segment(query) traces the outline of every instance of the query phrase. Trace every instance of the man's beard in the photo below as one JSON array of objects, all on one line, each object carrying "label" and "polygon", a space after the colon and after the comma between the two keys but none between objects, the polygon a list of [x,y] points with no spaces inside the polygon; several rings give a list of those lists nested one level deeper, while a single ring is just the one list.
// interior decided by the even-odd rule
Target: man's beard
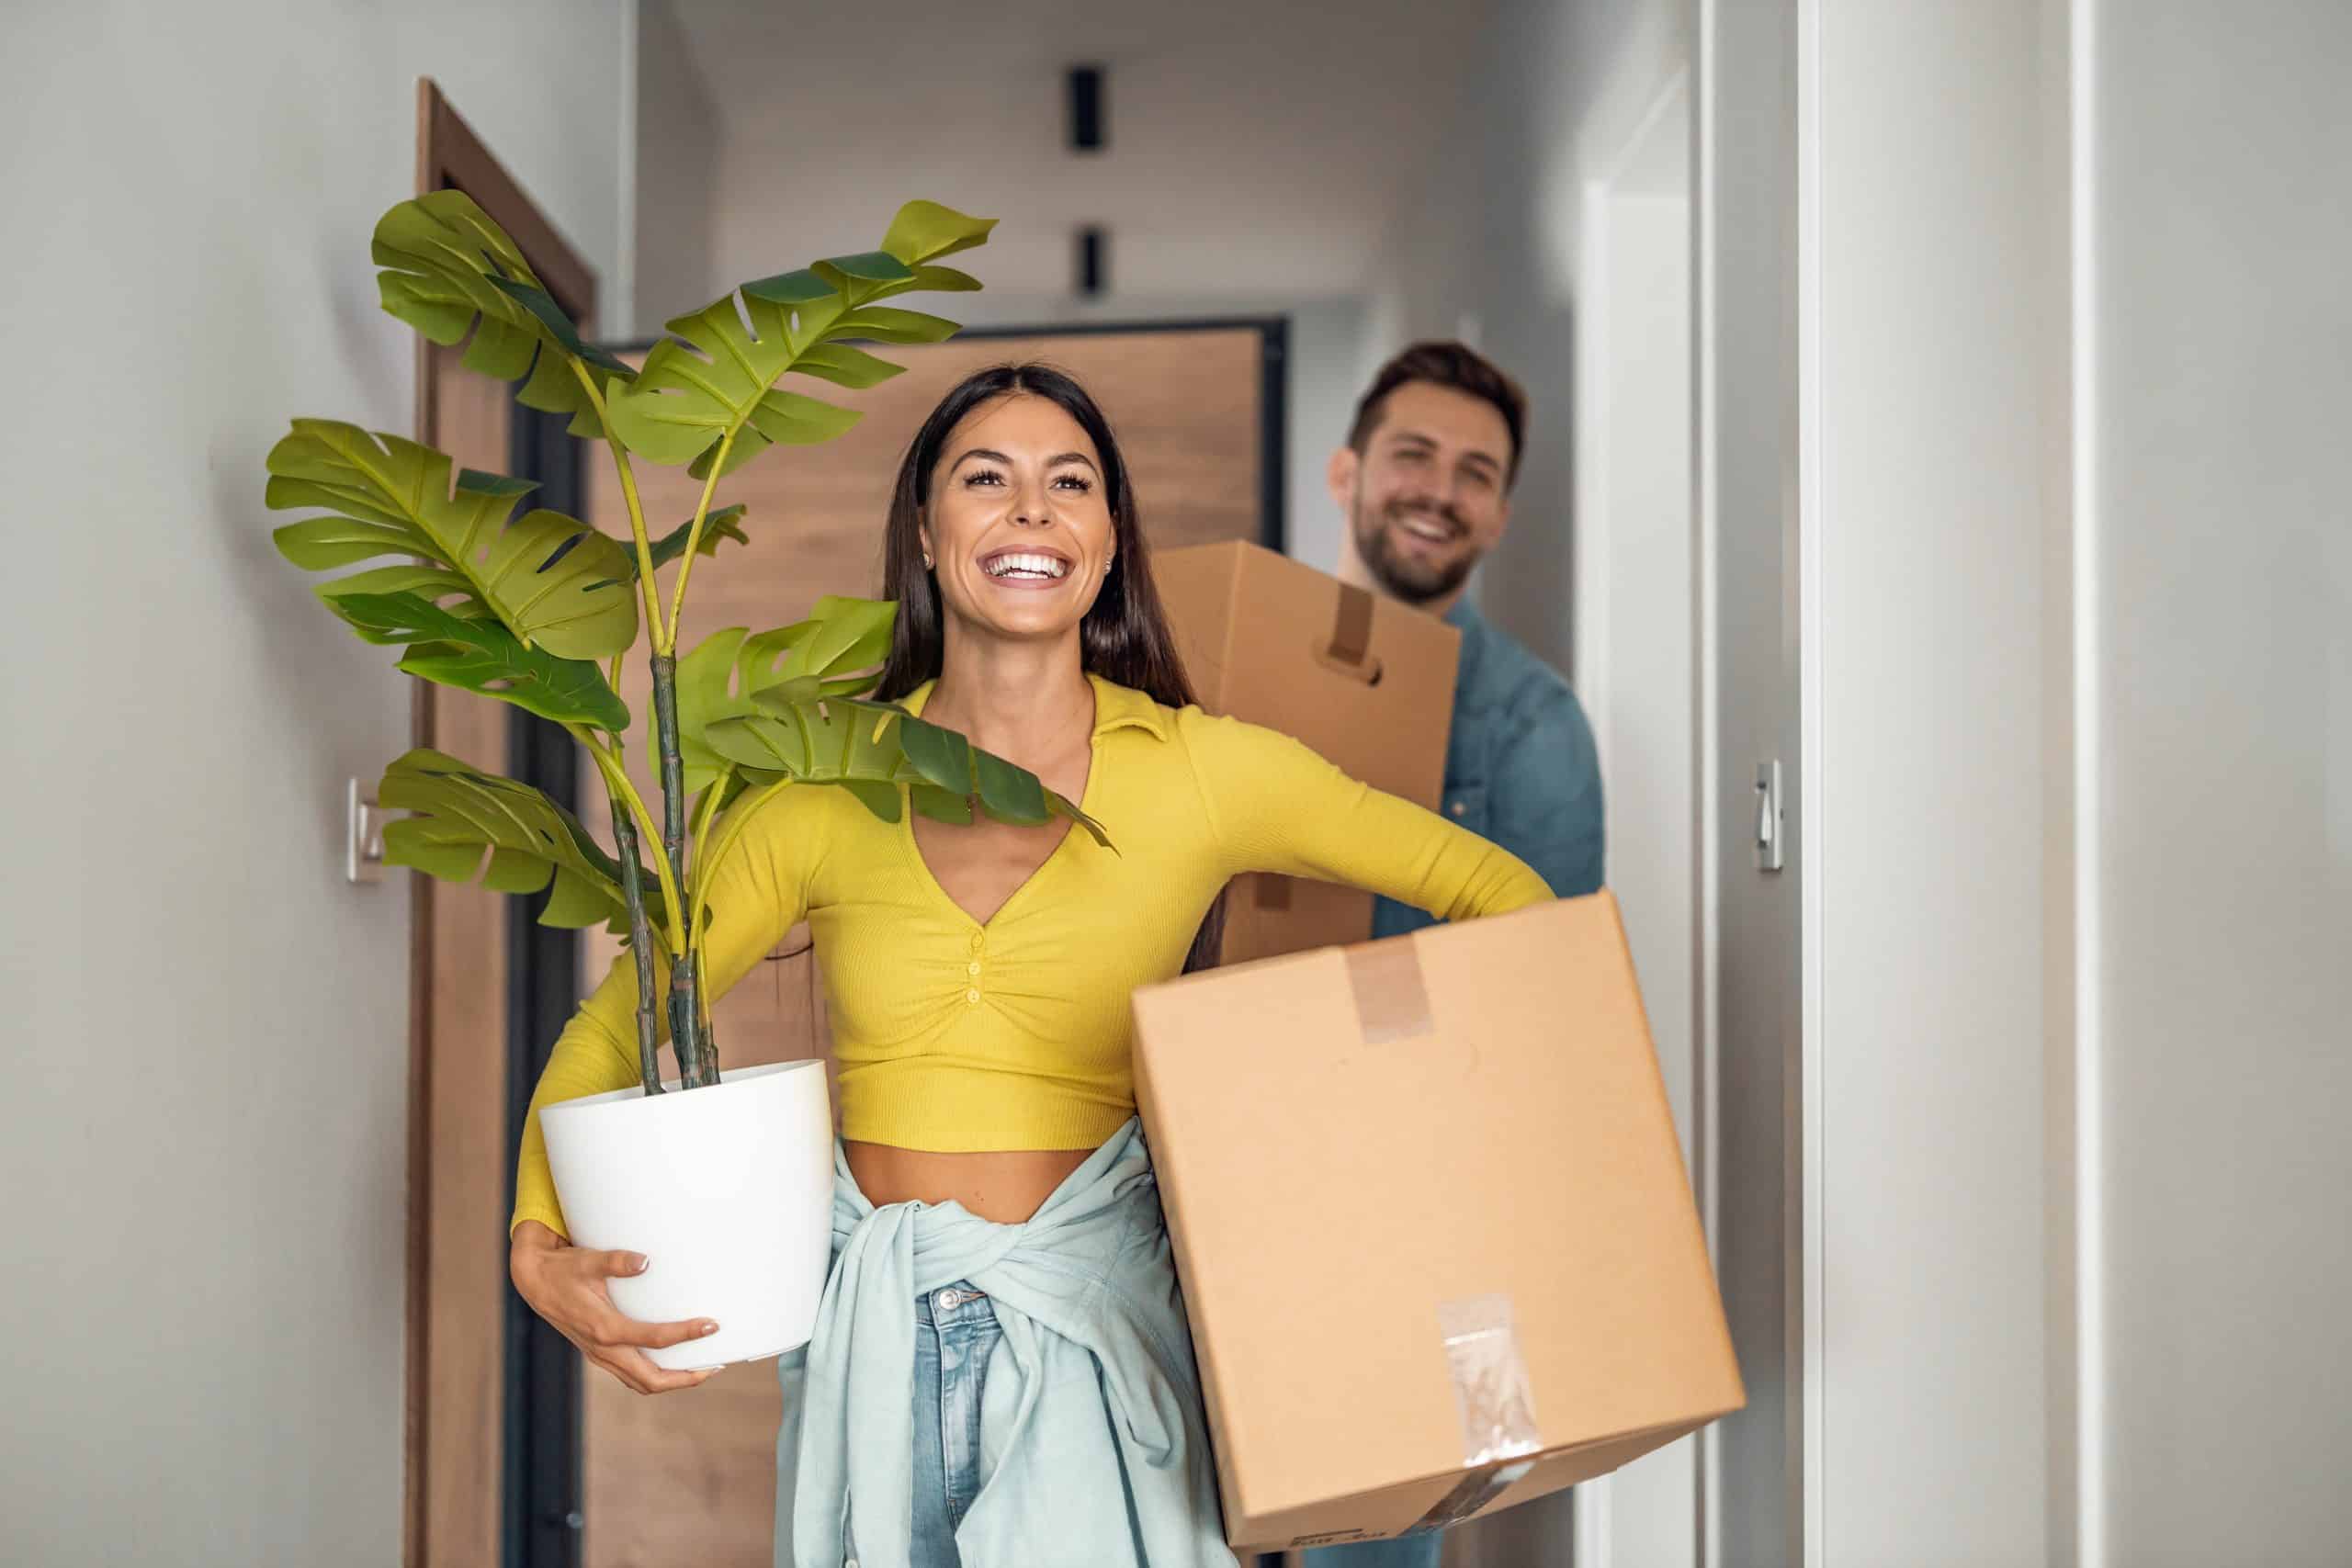
[{"label": "man's beard", "polygon": [[[1467,551],[1453,560],[1431,563],[1408,557],[1394,544],[1394,533],[1406,509],[1393,507],[1386,515],[1370,515],[1360,502],[1353,521],[1358,554],[1372,575],[1389,594],[1405,603],[1420,605],[1449,596],[1461,587],[1478,561],[1476,551]],[[1466,528],[1446,510],[1420,513],[1437,518],[1460,535],[1466,534]]]}]

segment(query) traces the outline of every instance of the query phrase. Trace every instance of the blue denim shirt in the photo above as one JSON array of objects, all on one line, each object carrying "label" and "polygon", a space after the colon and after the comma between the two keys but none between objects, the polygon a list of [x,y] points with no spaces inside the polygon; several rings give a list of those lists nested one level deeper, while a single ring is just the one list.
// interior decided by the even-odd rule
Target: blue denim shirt
[{"label": "blue denim shirt", "polygon": [[[1453,820],[1512,852],[1533,868],[1560,897],[1598,892],[1604,881],[1602,790],[1595,743],[1580,704],[1564,678],[1485,619],[1464,598],[1444,618],[1463,634],[1442,809]],[[1384,898],[1375,909],[1374,937],[1396,936],[1436,923],[1432,916]]]}]

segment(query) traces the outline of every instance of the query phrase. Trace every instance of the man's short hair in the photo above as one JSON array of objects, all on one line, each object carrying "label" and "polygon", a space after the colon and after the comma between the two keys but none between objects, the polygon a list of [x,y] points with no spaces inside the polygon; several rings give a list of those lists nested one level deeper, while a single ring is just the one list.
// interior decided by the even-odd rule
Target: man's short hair
[{"label": "man's short hair", "polygon": [[1455,341],[1427,341],[1414,344],[1385,363],[1358,403],[1347,445],[1361,457],[1379,423],[1388,396],[1402,386],[1425,382],[1452,389],[1487,401],[1503,416],[1510,441],[1505,489],[1514,484],[1520,466],[1527,407],[1525,393],[1512,378],[1467,345]]}]

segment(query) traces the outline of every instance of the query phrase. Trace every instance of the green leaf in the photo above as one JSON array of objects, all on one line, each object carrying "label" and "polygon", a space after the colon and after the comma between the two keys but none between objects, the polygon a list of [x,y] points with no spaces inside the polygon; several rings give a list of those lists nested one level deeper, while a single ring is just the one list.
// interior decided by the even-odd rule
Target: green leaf
[{"label": "green leaf", "polygon": [[575,323],[546,290],[536,284],[493,276],[488,280],[534,318],[548,338],[566,353],[587,365],[626,378],[634,376],[635,368],[608,351],[586,343],[580,335]]},{"label": "green leaf", "polygon": [[746,296],[786,306],[810,304],[833,298],[837,292],[835,286],[809,269],[798,269],[741,285],[741,290]]},{"label": "green leaf", "polygon": [[419,677],[503,700],[557,722],[592,724],[618,735],[628,728],[630,714],[594,661],[559,659],[543,649],[527,648],[495,619],[462,619],[414,593],[347,593],[329,599],[330,606],[367,641],[381,644],[410,643],[398,668]]},{"label": "green leaf", "polygon": [[401,202],[383,214],[375,230],[370,254],[379,266],[379,288],[382,308],[438,344],[453,345],[471,336],[462,361],[466,367],[507,381],[530,377],[518,397],[527,407],[572,415],[572,434],[602,435],[592,400],[571,366],[573,360],[626,378],[634,373],[625,363],[583,343],[575,325],[536,277],[512,239],[467,194],[447,188]]},{"label": "green leaf", "polygon": [[445,603],[469,618],[492,615],[523,640],[565,659],[597,659],[622,652],[635,643],[639,622],[630,551],[577,519],[543,508],[509,522],[516,503],[534,485],[467,468],[452,479],[448,456],[392,434],[374,434],[342,422],[300,419],[269,453],[266,505],[277,510],[323,508],[328,514],[281,526],[273,536],[281,553],[297,567],[320,571],[388,556],[427,558],[431,575],[409,578],[373,575],[325,584],[318,592],[331,601],[353,592],[413,592]]},{"label": "green leaf", "polygon": [[[628,918],[618,862],[599,849],[574,816],[536,788],[479,770],[442,752],[422,748],[403,755],[386,771],[378,794],[383,807],[419,814],[387,824],[384,833],[386,861],[451,881],[476,884],[505,893],[550,892],[539,920],[550,926],[572,929],[600,924],[625,931]],[[646,873],[649,913],[661,919],[659,885]]]},{"label": "green leaf", "polygon": [[960,324],[945,318],[886,306],[867,305],[842,315],[829,334],[837,341],[861,340],[892,344],[925,344],[944,341],[960,330]]},{"label": "green leaf", "polygon": [[738,696],[734,684],[738,656],[746,635],[745,628],[732,627],[711,633],[679,660],[675,676],[679,743],[684,789],[689,796],[697,795],[729,772],[732,764],[710,747],[705,734],[710,724],[748,708],[747,701]]},{"label": "green leaf", "polygon": [[837,344],[820,344],[801,356],[796,369],[853,389],[866,389],[903,372],[904,367],[883,360],[863,350]]},{"label": "green leaf", "polygon": [[[706,517],[703,534],[696,546],[697,556],[715,557],[721,543],[729,540],[748,545],[748,537],[740,524],[748,508],[739,503],[711,511]],[[656,571],[683,556],[693,527],[690,519],[650,542],[650,552]],[[633,584],[639,577],[639,560],[634,551],[623,546],[623,554],[629,570],[624,581]]]},{"label": "green leaf", "polygon": [[[742,694],[748,696],[775,684],[806,676],[831,681],[879,666],[888,656],[898,607],[894,602],[827,594],[820,599],[809,619],[747,639],[741,652]],[[872,685],[870,676],[859,691]]]},{"label": "green leaf", "polygon": [[[665,339],[650,351],[634,385],[616,391],[609,405],[615,433],[632,452],[657,463],[695,465],[732,434],[726,468],[729,472],[774,444],[812,444],[833,438],[856,423],[859,414],[774,388],[805,351],[817,345],[817,333],[805,326],[797,339],[790,320],[795,311],[769,300],[747,297],[741,312],[730,295],[695,314],[667,323],[678,338]],[[706,464],[692,468],[698,478],[708,476]]]},{"label": "green leaf", "polygon": [[974,292],[982,290],[983,286],[978,279],[967,273],[949,267],[926,265],[915,268],[915,277],[910,284],[895,287],[883,292],[889,294],[915,291],[947,292]]},{"label": "green leaf", "polygon": [[984,244],[998,220],[973,218],[934,202],[916,200],[903,206],[894,219],[882,243],[885,251],[909,267]]},{"label": "green leaf", "polygon": [[888,343],[941,342],[957,328],[943,318],[875,307],[878,299],[915,288],[977,289],[978,282],[952,269],[926,265],[929,259],[983,243],[995,221],[970,218],[933,203],[917,202],[900,209],[881,250],[831,258],[747,283],[703,310],[666,323],[673,335],[650,350],[633,385],[611,388],[607,407],[615,434],[632,451],[656,463],[687,466],[694,478],[709,478],[721,445],[727,446],[726,473],[774,446],[829,440],[854,425],[858,413],[777,389],[780,378],[796,371],[854,389],[870,388],[902,368],[844,344],[851,339]]},{"label": "green leaf", "polygon": [[886,284],[912,280],[911,266],[886,250],[824,259],[812,264],[812,270],[820,276],[837,283],[842,277],[863,283]]},{"label": "green leaf", "polygon": [[892,602],[829,595],[820,599],[810,619],[752,637],[738,626],[711,633],[679,662],[676,680],[681,756],[687,793],[697,794],[734,767],[710,745],[706,733],[709,726],[724,718],[757,713],[754,698],[770,690],[787,689],[798,696],[829,698],[859,694],[870,689],[888,651],[897,606]]},{"label": "green leaf", "polygon": [[960,734],[926,722],[896,706],[846,699],[786,701],[763,695],[756,700],[758,713],[718,719],[707,729],[707,741],[718,755],[757,778],[859,786],[853,792],[883,820],[898,820],[898,786],[906,785],[918,810],[943,821],[969,821],[974,807],[999,821],[1035,827],[1061,816],[1084,828],[1100,845],[1112,847],[1104,830],[1074,804],[1044,787],[1035,775],[969,744]]}]

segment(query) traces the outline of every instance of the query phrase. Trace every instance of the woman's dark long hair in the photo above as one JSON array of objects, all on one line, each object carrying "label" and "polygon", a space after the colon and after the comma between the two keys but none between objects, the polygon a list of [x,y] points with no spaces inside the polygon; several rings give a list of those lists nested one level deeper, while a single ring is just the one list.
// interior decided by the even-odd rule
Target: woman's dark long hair
[{"label": "woman's dark long hair", "polygon": [[[884,544],[884,596],[899,604],[890,651],[874,694],[879,701],[897,702],[943,671],[944,608],[935,579],[923,563],[921,534],[933,479],[952,432],[976,409],[1007,395],[1025,394],[1048,400],[1072,417],[1089,435],[1101,460],[1105,497],[1113,525],[1114,554],[1094,600],[1080,623],[1081,662],[1086,672],[1148,694],[1161,705],[1177,709],[1196,702],[1154,581],[1128,469],[1109,422],[1090,394],[1069,375],[1048,365],[1004,364],[976,372],[949,391],[920,427],[902,457],[893,490]],[[1214,965],[1223,932],[1226,900],[1220,892],[1199,930],[1184,967],[1187,973]]]}]

